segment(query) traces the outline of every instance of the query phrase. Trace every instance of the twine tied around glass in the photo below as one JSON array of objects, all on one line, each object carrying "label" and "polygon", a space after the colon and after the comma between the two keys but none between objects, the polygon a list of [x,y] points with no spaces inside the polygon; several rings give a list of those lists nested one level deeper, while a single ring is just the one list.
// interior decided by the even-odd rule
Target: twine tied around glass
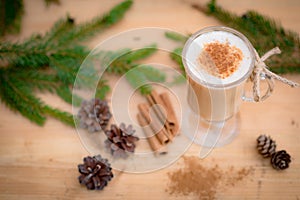
[{"label": "twine tied around glass", "polygon": [[[265,100],[272,92],[274,88],[274,80],[277,80],[292,87],[297,87],[300,85],[297,83],[292,81],[278,75],[270,71],[264,61],[270,57],[270,56],[281,53],[281,51],[278,46],[265,53],[261,58],[259,55],[255,49],[254,48],[255,56],[255,64],[253,72],[250,78],[250,79],[253,83],[253,99],[255,102],[259,102]],[[268,88],[267,92],[263,95],[261,95],[260,86],[260,81],[266,79],[268,84]]]}]

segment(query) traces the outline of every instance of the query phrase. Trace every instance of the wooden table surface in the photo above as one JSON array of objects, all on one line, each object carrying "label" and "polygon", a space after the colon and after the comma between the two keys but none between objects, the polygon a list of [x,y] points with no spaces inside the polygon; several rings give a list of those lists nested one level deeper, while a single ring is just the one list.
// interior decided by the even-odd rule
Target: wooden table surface
[{"label": "wooden table surface", "polygon": [[[82,145],[75,130],[53,119],[49,119],[44,127],[37,126],[21,116],[11,111],[1,103],[0,112],[0,199],[184,199],[188,197],[170,195],[165,191],[169,180],[167,174],[178,168],[178,162],[159,171],[143,174],[130,174],[114,171],[115,177],[103,191],[89,191],[78,183],[78,175],[77,164],[82,162],[82,157],[89,155]],[[300,89],[294,89],[277,82],[273,96],[263,103],[244,103],[241,108],[241,132],[233,142],[221,148],[217,148],[206,158],[200,161],[204,163],[214,162],[220,166],[253,167],[255,172],[248,178],[218,195],[219,199],[300,199]],[[192,1],[171,0],[137,0],[121,22],[115,25],[90,41],[87,45],[93,47],[108,37],[115,34],[129,29],[153,26],[157,27],[170,28],[183,33],[190,33],[209,25],[220,25],[218,21],[194,10],[188,4]],[[106,12],[120,1],[114,0],[62,1],[60,6],[52,5],[47,9],[42,0],[25,0],[25,11],[20,38],[24,38],[35,32],[43,33],[49,29],[55,20],[63,16],[68,12],[78,21],[88,20],[94,16]],[[249,9],[254,9],[281,21],[284,27],[300,32],[300,0],[265,0],[244,1],[224,0],[219,2],[225,8],[240,14]],[[256,138],[261,133],[269,134],[277,141],[278,149],[285,149],[292,155],[292,162],[290,168],[281,172],[276,171],[269,166],[268,161],[262,160],[255,150]],[[71,106],[65,103],[57,97],[47,94],[40,94],[41,97],[52,105],[71,112]],[[188,156],[197,155],[201,147],[194,145],[184,154]],[[293,80],[300,82],[300,75],[284,75]],[[197,199],[198,197],[191,195],[187,199]],[[171,59],[166,61],[172,63]]]}]

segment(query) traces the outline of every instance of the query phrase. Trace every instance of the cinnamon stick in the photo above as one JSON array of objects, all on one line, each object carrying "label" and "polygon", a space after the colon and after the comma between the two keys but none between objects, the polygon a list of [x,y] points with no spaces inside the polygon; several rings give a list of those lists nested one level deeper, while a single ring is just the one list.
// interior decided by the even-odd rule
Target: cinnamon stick
[{"label": "cinnamon stick", "polygon": [[[151,127],[156,136],[162,144],[167,144],[170,140],[167,136],[166,131],[164,131],[163,125],[161,123],[158,118],[151,114],[151,117],[150,114],[150,109],[149,105],[145,103],[142,103],[138,105],[138,108],[143,117],[145,118],[148,124],[150,124]],[[152,122],[151,120],[152,118]]]},{"label": "cinnamon stick", "polygon": [[165,92],[159,95],[167,111],[167,122],[168,122],[172,132],[173,136],[176,136],[179,132],[179,125],[178,120],[177,120],[175,111],[172,105],[172,103],[167,92]]},{"label": "cinnamon stick", "polygon": [[161,107],[165,108],[165,112],[166,111],[166,109],[163,102],[162,100],[156,92],[157,91],[153,90],[152,91],[148,96],[147,94],[147,99],[151,106],[154,110],[161,122],[165,127],[169,134],[170,135],[172,136],[170,124],[168,121],[167,117],[167,113],[162,111]]},{"label": "cinnamon stick", "polygon": [[[165,126],[165,123],[162,122],[157,115],[155,111],[153,113],[154,108],[151,113],[150,111],[150,117],[152,120],[151,124],[152,122],[156,127],[162,131],[165,136],[167,136],[168,140],[171,141],[173,140],[173,136],[172,133],[167,130]],[[156,107],[158,106],[153,106]]]},{"label": "cinnamon stick", "polygon": [[153,131],[146,120],[141,114],[137,114],[137,119],[139,124],[142,128],[144,133],[147,138],[147,140],[151,148],[155,153],[156,154],[162,155],[167,153],[167,150],[166,145],[162,145],[158,139],[154,134],[153,136]]}]

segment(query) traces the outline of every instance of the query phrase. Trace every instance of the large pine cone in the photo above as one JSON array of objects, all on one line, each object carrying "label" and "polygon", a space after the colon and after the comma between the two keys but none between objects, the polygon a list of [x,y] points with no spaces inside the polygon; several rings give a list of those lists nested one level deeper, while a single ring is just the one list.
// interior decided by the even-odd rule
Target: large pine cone
[{"label": "large pine cone", "polygon": [[266,158],[271,156],[276,150],[276,144],[274,140],[272,140],[270,136],[262,135],[260,135],[257,139],[257,148],[259,152],[262,156]]},{"label": "large pine cone", "polygon": [[103,159],[100,155],[99,155],[92,157],[88,156],[83,159],[84,164],[80,164],[78,165],[78,169],[81,174],[78,178],[81,185],[86,185],[87,189],[94,190],[94,189],[98,190],[102,190],[113,177],[113,174],[111,170],[110,164],[109,164],[107,159]]},{"label": "large pine cone", "polygon": [[291,162],[291,158],[289,154],[284,150],[280,150],[282,151],[279,151],[273,154],[271,159],[271,163],[274,169],[283,170],[289,167],[289,163]]},{"label": "large pine cone", "polygon": [[112,129],[104,131],[107,137],[107,138],[106,142],[105,140],[106,146],[111,152],[113,156],[118,157],[122,157],[124,158],[128,156],[126,152],[130,152],[133,153],[135,149],[135,142],[139,140],[139,138],[133,135],[135,131],[134,129],[133,131],[132,125],[130,125],[126,128],[125,124],[121,122],[120,127],[118,127],[112,123],[111,128]]},{"label": "large pine cone", "polygon": [[83,128],[87,128],[89,132],[94,132],[102,130],[106,130],[105,129],[111,117],[112,116],[110,112],[109,107],[106,101],[98,99],[92,99],[89,101],[83,101],[80,109],[78,113],[78,117],[80,120],[80,126]]}]

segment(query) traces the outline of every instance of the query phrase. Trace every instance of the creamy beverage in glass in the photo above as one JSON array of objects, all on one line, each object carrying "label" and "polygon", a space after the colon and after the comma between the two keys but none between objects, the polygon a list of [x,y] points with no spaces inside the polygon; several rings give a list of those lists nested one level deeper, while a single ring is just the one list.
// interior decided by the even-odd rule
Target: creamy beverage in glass
[{"label": "creamy beverage in glass", "polygon": [[[228,139],[233,133],[235,123],[230,122],[238,111],[241,102],[243,98],[245,82],[249,77],[253,70],[255,60],[253,47],[246,37],[237,31],[231,28],[216,26],[218,27],[209,27],[201,30],[192,35],[186,43],[183,50],[182,57],[187,77],[189,83],[187,100],[190,108],[195,114],[200,116],[201,121],[207,123],[206,126],[211,128],[206,130],[207,134],[217,134],[219,139],[220,134],[222,134],[221,139]],[[213,126],[218,127],[217,130]],[[218,138],[216,136],[214,140]],[[203,141],[198,143],[203,143]]]}]

